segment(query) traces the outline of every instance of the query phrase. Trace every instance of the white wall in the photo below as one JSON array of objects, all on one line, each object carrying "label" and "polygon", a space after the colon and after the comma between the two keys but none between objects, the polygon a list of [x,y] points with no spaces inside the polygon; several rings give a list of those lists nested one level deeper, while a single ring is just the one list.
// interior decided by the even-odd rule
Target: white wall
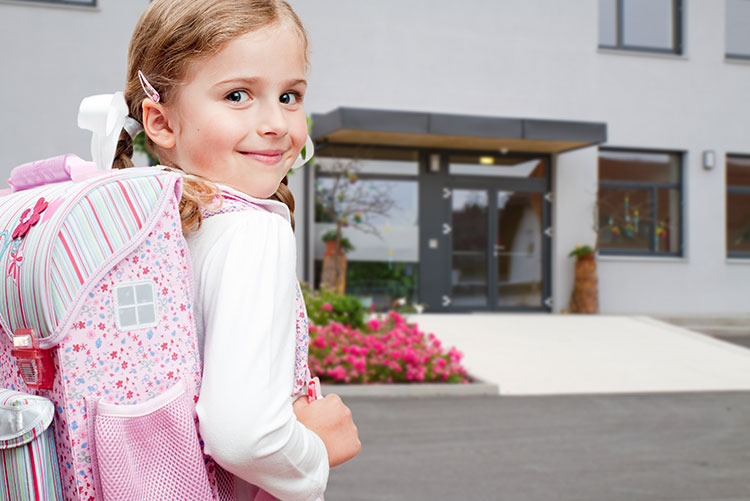
[{"label": "white wall", "polygon": [[63,7],[32,3],[0,3],[0,67],[3,73],[0,82],[0,184],[4,184],[12,167],[29,161],[74,152],[85,159],[90,159],[90,133],[77,128],[78,107],[83,97],[95,94],[111,93],[124,87],[128,44],[134,26],[140,14],[147,4],[148,0],[99,0],[97,8]]},{"label": "white wall", "polygon": [[596,242],[596,233],[594,229],[596,199],[597,195],[597,147],[591,147],[557,155],[553,159],[553,227],[552,262],[553,311],[558,311],[569,308],[569,302],[574,280],[574,259],[567,256],[576,245],[589,245],[593,247]]},{"label": "white wall", "polygon": [[[748,312],[750,262],[728,262],[725,256],[725,152],[750,153],[747,119],[750,114],[750,64],[724,62],[724,2],[719,0],[685,0],[685,54],[677,57],[597,50],[598,0],[519,0],[315,0],[291,0],[311,35],[313,53],[307,113],[324,112],[343,106],[513,117],[600,121],[608,123],[608,146],[685,151],[685,257],[677,259],[600,258],[601,309],[605,312],[692,313]],[[71,150],[88,157],[88,136],[74,126],[77,108],[82,97],[123,87],[127,45],[132,28],[147,0],[100,0],[100,7],[92,11],[0,3],[0,68],[4,69],[0,84],[0,178],[18,163]],[[557,156],[555,168],[555,234],[553,258],[553,282],[556,310],[566,307],[572,283],[572,261],[566,257],[573,245],[590,237],[591,207],[596,186],[596,150],[589,149]],[[702,150],[716,151],[718,167],[705,172],[699,164]],[[303,176],[291,179],[297,197]]]}]

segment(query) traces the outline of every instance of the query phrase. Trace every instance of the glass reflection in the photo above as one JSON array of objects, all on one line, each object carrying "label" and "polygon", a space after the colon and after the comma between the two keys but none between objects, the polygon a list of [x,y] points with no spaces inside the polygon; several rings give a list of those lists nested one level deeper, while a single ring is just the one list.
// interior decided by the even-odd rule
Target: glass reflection
[{"label": "glass reflection", "polygon": [[[417,181],[370,179],[344,176],[345,178],[317,177],[315,187],[315,285],[320,283],[322,261],[326,251],[322,235],[336,227],[334,215],[347,221],[342,233],[352,244],[353,250],[347,254],[347,270],[346,293],[358,297],[366,306],[381,310],[389,308],[401,300],[407,304],[418,303],[419,256],[418,187]],[[342,181],[346,186],[346,190],[341,188]]]},{"label": "glass reflection", "polygon": [[497,287],[498,297],[498,306],[515,307],[542,306],[542,193],[517,193],[506,191],[498,191],[497,196],[498,224],[497,241],[494,246],[494,255],[497,261],[498,279]]},{"label": "glass reflection", "polygon": [[[651,247],[650,240],[652,234],[651,201],[651,189],[635,190],[614,189],[599,187],[599,246],[603,248],[611,248],[648,251]],[[657,222],[663,226],[665,221]]]},{"label": "glass reflection", "polygon": [[487,307],[487,256],[488,198],[486,190],[463,190],[455,189],[452,194],[452,260],[451,281],[452,291],[451,296],[452,306],[465,307]]},{"label": "glass reflection", "polygon": [[668,49],[672,49],[674,44],[673,22],[675,13],[673,0],[626,0],[623,5],[624,45],[629,46]]},{"label": "glass reflection", "polygon": [[523,178],[536,178],[543,179],[546,175],[546,163],[543,159],[496,155],[479,156],[475,155],[451,155],[449,162],[449,174],[454,175],[480,176]]},{"label": "glass reflection", "polygon": [[747,28],[750,21],[750,3],[746,0],[726,0],[726,52],[729,57],[739,57],[746,58],[750,56],[750,32]]},{"label": "glass reflection", "polygon": [[750,193],[727,193],[727,249],[731,252],[737,252],[750,253]]}]

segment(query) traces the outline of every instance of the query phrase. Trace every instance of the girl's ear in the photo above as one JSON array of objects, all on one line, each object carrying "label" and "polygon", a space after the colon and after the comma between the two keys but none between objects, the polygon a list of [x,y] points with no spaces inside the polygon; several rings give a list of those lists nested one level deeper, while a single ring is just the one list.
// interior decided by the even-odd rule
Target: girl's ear
[{"label": "girl's ear", "polygon": [[166,109],[162,103],[156,103],[149,98],[144,98],[142,104],[143,124],[144,130],[148,137],[158,146],[165,149],[173,148],[176,142],[175,133],[169,123],[166,113]]}]

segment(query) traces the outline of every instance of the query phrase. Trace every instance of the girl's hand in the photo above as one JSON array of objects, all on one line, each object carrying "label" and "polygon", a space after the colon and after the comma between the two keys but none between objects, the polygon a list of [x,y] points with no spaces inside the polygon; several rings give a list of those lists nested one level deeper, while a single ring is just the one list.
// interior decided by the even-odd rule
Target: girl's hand
[{"label": "girl's hand", "polygon": [[307,396],[300,397],[293,403],[293,409],[298,421],[317,434],[323,441],[327,451],[330,467],[335,467],[355,457],[361,451],[361,442],[359,441],[357,428],[353,421],[352,414],[349,408],[344,404],[339,396],[334,394],[328,394],[325,398],[308,403]]}]

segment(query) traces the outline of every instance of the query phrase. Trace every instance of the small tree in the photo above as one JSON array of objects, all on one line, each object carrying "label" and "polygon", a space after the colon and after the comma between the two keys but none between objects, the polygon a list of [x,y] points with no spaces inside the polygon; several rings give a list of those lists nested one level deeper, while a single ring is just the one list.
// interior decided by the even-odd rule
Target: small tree
[{"label": "small tree", "polygon": [[[344,294],[346,273],[346,258],[342,250],[343,230],[349,227],[382,238],[379,230],[372,220],[372,216],[377,215],[386,216],[396,205],[390,194],[389,186],[380,186],[360,181],[358,175],[361,170],[358,160],[326,158],[326,178],[333,180],[328,187],[319,186],[316,191],[315,202],[320,221],[334,223],[335,239],[327,239],[335,242],[333,255],[324,256],[322,273],[320,286],[336,290],[340,294]],[[316,173],[323,169],[320,164],[316,164]]]}]

